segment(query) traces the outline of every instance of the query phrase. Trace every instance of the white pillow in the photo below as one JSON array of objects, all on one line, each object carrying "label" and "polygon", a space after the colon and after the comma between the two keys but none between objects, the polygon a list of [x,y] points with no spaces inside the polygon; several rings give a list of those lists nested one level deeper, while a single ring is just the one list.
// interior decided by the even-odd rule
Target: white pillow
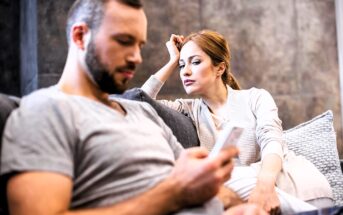
[{"label": "white pillow", "polygon": [[338,154],[336,142],[336,134],[333,125],[333,114],[331,110],[329,110],[308,121],[298,125],[288,130],[284,131],[284,137],[288,145],[289,149],[293,151],[297,154],[305,157],[317,167],[321,173],[325,175],[331,185],[334,199],[337,205],[343,205],[343,177]]}]

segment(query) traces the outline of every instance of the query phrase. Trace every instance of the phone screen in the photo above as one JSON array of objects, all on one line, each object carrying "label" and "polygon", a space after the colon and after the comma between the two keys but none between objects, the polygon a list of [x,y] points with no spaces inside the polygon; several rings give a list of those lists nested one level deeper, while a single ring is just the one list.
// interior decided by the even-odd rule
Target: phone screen
[{"label": "phone screen", "polygon": [[215,156],[220,152],[220,150],[228,146],[237,144],[240,137],[243,132],[244,128],[236,126],[228,126],[224,128],[219,134],[215,144],[212,150],[209,155],[210,157]]}]

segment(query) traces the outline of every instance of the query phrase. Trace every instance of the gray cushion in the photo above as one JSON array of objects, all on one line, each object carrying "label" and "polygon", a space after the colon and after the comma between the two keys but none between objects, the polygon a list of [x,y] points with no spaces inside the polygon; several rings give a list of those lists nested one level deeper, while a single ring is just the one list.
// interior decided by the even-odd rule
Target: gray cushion
[{"label": "gray cushion", "polygon": [[[18,98],[4,94],[1,94],[0,92],[0,137],[2,136],[3,128],[4,130],[5,123],[8,117],[12,111],[13,110],[18,107],[19,103],[19,98]],[[1,144],[1,137],[0,139],[0,146]]]},{"label": "gray cushion", "polygon": [[[0,137],[2,137],[4,126],[5,128],[5,124],[8,117],[12,111],[13,110],[19,106],[19,102],[20,100],[19,98],[0,93]],[[1,157],[1,152],[2,138],[0,138],[0,159]]]},{"label": "gray cushion", "polygon": [[[8,117],[13,110],[18,107],[20,99],[16,97],[5,95],[7,94],[1,94],[0,92],[0,160],[1,158],[1,154],[2,136],[6,121]],[[7,203],[6,205],[7,200],[5,195],[6,191],[5,190],[7,178],[1,176],[0,179],[0,214],[7,214]]]},{"label": "gray cushion", "polygon": [[340,165],[336,142],[336,134],[333,125],[333,114],[331,110],[329,110],[308,121],[288,130],[284,131],[284,137],[291,151],[292,149],[296,154],[304,156],[318,168],[320,172],[324,174],[328,180],[332,188],[335,201],[337,205],[343,205],[343,176]]},{"label": "gray cushion", "polygon": [[149,103],[156,111],[158,114],[171,129],[179,142],[181,143],[184,148],[187,148],[195,146],[199,146],[200,144],[196,130],[195,126],[190,118],[162,104],[148,96],[145,92],[138,88],[132,88],[134,89],[127,90],[124,94],[120,95],[115,95],[123,98],[133,100],[141,101]]}]

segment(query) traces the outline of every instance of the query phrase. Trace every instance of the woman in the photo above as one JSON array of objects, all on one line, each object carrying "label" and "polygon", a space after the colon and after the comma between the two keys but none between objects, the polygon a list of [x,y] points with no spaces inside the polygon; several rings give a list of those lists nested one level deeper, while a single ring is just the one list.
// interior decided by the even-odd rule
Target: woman
[{"label": "woman", "polygon": [[[330,206],[332,197],[330,186],[324,176],[310,163],[306,160],[298,157],[288,150],[286,145],[282,138],[282,130],[281,121],[278,116],[278,109],[271,95],[266,90],[254,88],[241,91],[237,82],[230,71],[230,53],[228,44],[223,36],[216,32],[205,30],[185,37],[176,35],[172,35],[170,39],[166,44],[170,55],[170,61],[147,81],[141,88],[152,97],[155,98],[163,85],[178,65],[180,69],[180,75],[186,94],[200,97],[196,99],[178,99],[174,101],[160,100],[166,105],[191,117],[197,129],[201,145],[211,150],[218,134],[226,124],[237,124],[244,127],[244,132],[238,144],[240,151],[238,161],[231,178],[226,184],[248,202],[257,203],[269,212],[276,212],[280,206],[283,213],[290,213],[316,209],[315,207],[301,200],[321,199],[321,206]],[[300,172],[292,171],[293,166],[304,167],[304,172],[317,180],[315,187],[306,187],[306,181],[294,181]]]}]

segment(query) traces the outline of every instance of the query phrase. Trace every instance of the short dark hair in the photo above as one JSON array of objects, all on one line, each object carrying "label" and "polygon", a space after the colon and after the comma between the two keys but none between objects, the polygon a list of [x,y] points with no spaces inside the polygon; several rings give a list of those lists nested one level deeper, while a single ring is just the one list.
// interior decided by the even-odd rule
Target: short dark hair
[{"label": "short dark hair", "polygon": [[[91,30],[97,30],[101,24],[104,14],[104,7],[110,0],[76,0],[70,9],[68,15],[66,29],[67,42],[70,43],[70,34],[71,28],[75,22],[85,22]],[[139,9],[143,7],[142,0],[112,0],[129,6],[135,8]]]}]

